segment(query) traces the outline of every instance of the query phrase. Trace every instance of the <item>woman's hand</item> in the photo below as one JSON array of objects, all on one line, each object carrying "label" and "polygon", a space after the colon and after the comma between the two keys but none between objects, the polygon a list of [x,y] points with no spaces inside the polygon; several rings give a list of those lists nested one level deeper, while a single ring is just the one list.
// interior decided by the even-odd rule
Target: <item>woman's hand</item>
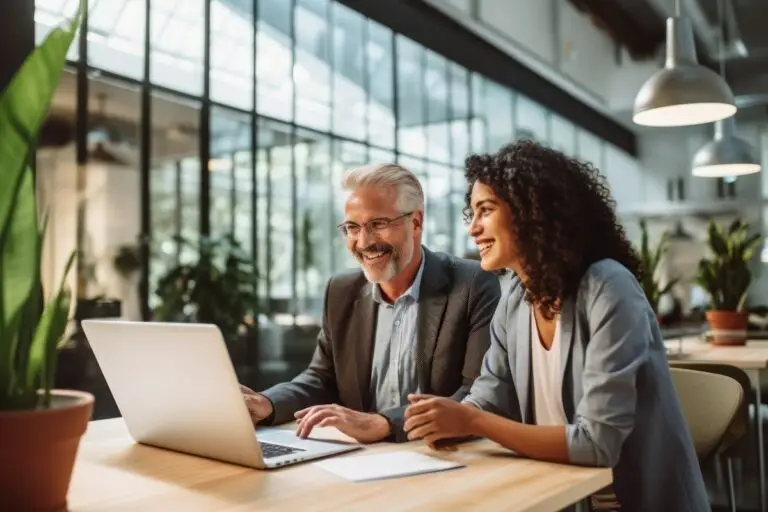
[{"label": "woman's hand", "polygon": [[436,442],[445,439],[468,437],[474,434],[473,429],[475,420],[482,411],[469,404],[462,404],[449,398],[418,394],[412,394],[408,396],[410,404],[406,410],[405,417],[404,429],[408,434],[408,440],[422,439],[434,449]]}]

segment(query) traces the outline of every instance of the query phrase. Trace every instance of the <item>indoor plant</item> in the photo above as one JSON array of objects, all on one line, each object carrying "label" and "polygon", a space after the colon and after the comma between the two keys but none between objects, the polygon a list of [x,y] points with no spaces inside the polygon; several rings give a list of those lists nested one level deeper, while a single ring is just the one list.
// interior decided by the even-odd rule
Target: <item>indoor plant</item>
[{"label": "indoor plant", "polygon": [[66,280],[74,258],[74,251],[70,257],[59,288],[49,292],[46,300],[40,277],[40,263],[46,222],[38,220],[33,174],[29,164],[34,157],[34,143],[49,107],[85,4],[82,0],[78,12],[68,26],[54,29],[24,62],[0,98],[0,461],[0,510],[62,510],[66,508],[66,498],[76,453],[91,414],[93,397],[84,393],[51,389],[54,381],[58,345],[67,326],[71,300]]},{"label": "indoor plant", "polygon": [[656,277],[657,269],[662,257],[666,251],[666,247],[668,236],[668,232],[663,233],[659,242],[655,249],[650,246],[646,220],[640,220],[641,234],[641,244],[638,252],[642,269],[641,285],[648,301],[658,318],[659,314],[658,309],[660,298],[671,290],[678,280],[673,278],[662,287]]},{"label": "indoor plant", "polygon": [[[255,277],[251,260],[234,237],[228,235],[218,239],[204,237],[194,247],[199,249],[199,259],[193,263],[181,263],[171,269],[159,279],[156,292],[161,301],[160,305],[155,309],[155,320],[161,321],[210,323],[218,326],[227,342],[231,343],[236,341],[239,335],[251,327],[248,320],[249,316],[255,317],[256,310]],[[190,244],[191,242],[179,239],[179,243]]]},{"label": "indoor plant", "polygon": [[748,265],[760,241],[760,234],[747,235],[748,225],[740,219],[735,219],[725,232],[715,221],[710,223],[708,231],[708,243],[712,257],[701,259],[696,281],[710,296],[710,309],[705,313],[711,330],[712,344],[741,345],[746,344],[748,319],[747,313],[743,308],[752,276]]}]

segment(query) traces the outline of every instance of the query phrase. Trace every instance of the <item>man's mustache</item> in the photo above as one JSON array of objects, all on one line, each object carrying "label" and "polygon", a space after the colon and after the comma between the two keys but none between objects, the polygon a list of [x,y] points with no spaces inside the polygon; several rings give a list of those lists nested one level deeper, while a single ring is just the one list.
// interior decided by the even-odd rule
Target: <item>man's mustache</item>
[{"label": "man's mustache", "polygon": [[374,243],[362,249],[356,249],[356,254],[361,257],[364,253],[368,253],[389,252],[393,251],[393,246],[389,244],[383,243]]}]

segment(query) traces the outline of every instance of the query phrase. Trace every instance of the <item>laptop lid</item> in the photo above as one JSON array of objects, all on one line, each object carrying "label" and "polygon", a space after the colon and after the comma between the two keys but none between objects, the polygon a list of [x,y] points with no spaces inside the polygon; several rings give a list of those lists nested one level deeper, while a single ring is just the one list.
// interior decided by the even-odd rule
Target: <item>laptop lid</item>
[{"label": "laptop lid", "polygon": [[254,467],[263,467],[264,463],[251,419],[244,404],[238,381],[226,345],[219,329],[215,325],[147,322],[102,319],[82,321],[84,332],[131,435],[137,442]]}]

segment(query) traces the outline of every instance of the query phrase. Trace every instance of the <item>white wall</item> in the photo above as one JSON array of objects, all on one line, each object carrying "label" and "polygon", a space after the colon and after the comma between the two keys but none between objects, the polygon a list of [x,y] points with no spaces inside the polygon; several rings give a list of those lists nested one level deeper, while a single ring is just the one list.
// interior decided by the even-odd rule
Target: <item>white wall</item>
[{"label": "white wall", "polygon": [[547,63],[552,65],[555,60],[555,35],[552,29],[555,0],[538,0],[534,1],[526,0],[483,0],[478,3],[478,12],[479,20],[505,37],[512,40]]},{"label": "white wall", "polygon": [[[656,62],[638,62],[631,59],[626,52],[621,52],[621,63],[617,63],[616,54],[617,49],[614,41],[587,16],[565,0],[423,0],[457,20],[470,30],[509,54],[534,71],[580,100],[610,116],[616,104],[626,107],[629,94],[633,98],[643,81],[658,67]],[[616,80],[616,76],[643,77],[628,81]],[[632,90],[627,92],[627,83]]]}]

